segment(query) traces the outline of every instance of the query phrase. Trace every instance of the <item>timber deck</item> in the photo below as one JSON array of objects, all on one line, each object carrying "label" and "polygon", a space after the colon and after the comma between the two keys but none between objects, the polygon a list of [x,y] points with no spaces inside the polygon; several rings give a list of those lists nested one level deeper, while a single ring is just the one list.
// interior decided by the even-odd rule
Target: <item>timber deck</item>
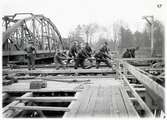
[{"label": "timber deck", "polygon": [[[53,68],[39,68],[30,71],[26,69],[3,69],[3,74],[13,75],[17,78],[18,82],[3,86],[3,100],[7,99],[12,94],[22,94],[19,96],[14,96],[13,101],[2,108],[4,117],[13,117],[17,116],[20,112],[29,110],[32,111],[36,110],[40,115],[41,117],[45,116],[43,111],[49,111],[64,112],[62,116],[63,118],[76,117],[142,117],[140,116],[149,117],[153,117],[153,113],[150,109],[141,98],[137,92],[146,92],[153,97],[156,96],[155,102],[158,104],[157,108],[164,109],[164,95],[165,91],[163,86],[159,84],[150,77],[158,78],[148,73],[138,67],[135,67],[125,62],[121,61],[120,64],[123,64],[123,70],[121,67],[114,69],[106,68],[94,69],[96,68],[86,69],[73,69],[69,68],[64,70],[63,69],[57,70]],[[43,80],[47,81],[47,87],[38,89],[30,89],[30,82],[39,80]],[[68,102],[69,103],[66,107],[58,106],[41,106],[40,104],[36,104],[36,102],[40,102],[49,104],[54,103]],[[138,80],[141,84],[131,83],[130,84],[130,80],[127,78]],[[138,101],[138,108],[133,104]],[[140,111],[144,110],[143,116]],[[131,92],[132,96],[127,93]],[[61,92],[65,95],[61,96]],[[147,69],[152,70],[152,69],[144,67]],[[73,96],[70,96],[72,92]],[[37,96],[33,96],[37,94]]]},{"label": "timber deck", "polygon": [[[65,109],[68,109],[65,113],[63,117],[83,117],[81,116],[94,117],[100,116],[117,117],[125,116],[127,117],[134,116],[138,116],[138,115],[129,99],[121,81],[117,80],[113,77],[113,78],[96,78],[91,77],[93,78],[89,78],[90,82],[86,82],[68,83],[64,82],[48,81],[48,85],[46,88],[42,88],[38,90],[34,89],[29,89],[30,81],[33,81],[31,80],[21,80],[17,83],[11,84],[13,85],[3,86],[3,92],[5,93],[20,92],[28,93],[27,92],[60,92],[58,91],[76,92],[75,97],[74,95],[75,100],[70,100],[72,101],[68,107]],[[47,102],[48,99],[35,97],[14,98],[17,100],[39,100],[43,100]],[[12,109],[21,109],[28,110],[26,109],[32,110],[30,109],[34,110],[35,108],[31,108],[31,106],[24,106],[20,107],[16,105],[17,106],[11,106]],[[80,80],[84,81],[86,79],[81,77],[77,79]],[[36,108],[41,110],[45,110],[45,109],[38,106]],[[56,101],[58,100],[53,98],[48,101]]]}]

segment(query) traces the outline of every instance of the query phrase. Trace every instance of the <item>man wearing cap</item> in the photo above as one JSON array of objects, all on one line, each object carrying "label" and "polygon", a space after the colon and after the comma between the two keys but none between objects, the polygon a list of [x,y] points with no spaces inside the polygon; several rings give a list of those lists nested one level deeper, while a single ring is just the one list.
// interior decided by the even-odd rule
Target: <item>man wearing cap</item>
[{"label": "man wearing cap", "polygon": [[27,53],[28,66],[28,70],[32,70],[30,69],[35,70],[35,57],[37,54],[36,50],[33,44],[33,42],[29,42],[29,43],[25,49],[24,49]]}]

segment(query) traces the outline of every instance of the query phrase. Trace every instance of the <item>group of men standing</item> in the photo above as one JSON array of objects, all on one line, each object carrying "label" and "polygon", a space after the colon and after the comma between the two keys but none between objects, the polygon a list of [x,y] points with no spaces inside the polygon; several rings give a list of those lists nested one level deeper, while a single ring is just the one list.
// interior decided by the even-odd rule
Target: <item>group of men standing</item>
[{"label": "group of men standing", "polygon": [[[99,68],[100,63],[102,62],[106,63],[108,67],[112,67],[109,61],[107,60],[110,59],[111,59],[109,55],[109,50],[107,42],[105,42],[105,43],[98,51],[94,52],[93,53],[92,49],[88,43],[82,44],[81,46],[76,44],[78,43],[76,42],[74,42],[74,43],[70,49],[67,55],[64,54],[63,51],[58,51],[55,55],[55,59],[56,63],[60,64],[56,66],[58,66],[57,69],[59,69],[61,65],[64,69],[65,67],[65,66],[63,62],[62,61],[66,59],[67,59],[66,66],[66,68],[72,59],[73,59],[75,63],[74,66],[75,69],[79,68],[77,67],[82,67],[83,69],[87,68],[91,68],[93,64],[93,60],[92,57],[93,57],[93,55],[96,60],[96,68]],[[91,64],[89,67],[84,65],[86,59],[88,59]]]}]

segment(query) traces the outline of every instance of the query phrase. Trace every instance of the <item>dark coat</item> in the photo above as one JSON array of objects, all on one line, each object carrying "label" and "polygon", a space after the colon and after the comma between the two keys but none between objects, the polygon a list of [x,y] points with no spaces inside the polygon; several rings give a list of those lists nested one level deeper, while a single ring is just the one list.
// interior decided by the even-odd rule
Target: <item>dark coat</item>
[{"label": "dark coat", "polygon": [[69,52],[69,56],[72,57],[76,57],[76,55],[78,51],[77,46],[74,46],[74,45],[70,48]]},{"label": "dark coat", "polygon": [[111,59],[108,55],[101,51],[100,51],[96,53],[94,57],[97,59],[95,60],[106,60],[107,58]]}]

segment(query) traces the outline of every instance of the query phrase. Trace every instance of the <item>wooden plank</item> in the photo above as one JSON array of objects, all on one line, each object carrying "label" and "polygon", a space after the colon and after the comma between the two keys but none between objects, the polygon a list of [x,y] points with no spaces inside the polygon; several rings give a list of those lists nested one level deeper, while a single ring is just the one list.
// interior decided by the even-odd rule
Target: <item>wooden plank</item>
[{"label": "wooden plank", "polygon": [[127,67],[130,72],[144,85],[148,92],[148,93],[152,93],[150,94],[154,100],[160,104],[161,109],[165,110],[164,106],[165,92],[165,88],[160,85],[146,75],[140,72],[143,71],[139,69],[134,67],[133,66],[129,64],[124,62],[125,66],[126,67]]},{"label": "wooden plank", "polygon": [[81,92],[77,92],[75,95],[76,98],[79,98],[75,101],[72,101],[68,107],[70,110],[69,112],[65,112],[63,116],[63,118],[70,117],[74,116],[77,110],[80,103],[79,100],[78,100],[81,95]]},{"label": "wooden plank", "polygon": [[137,92],[146,92],[146,88],[135,88],[133,89]]},{"label": "wooden plank", "polygon": [[93,89],[91,97],[87,105],[87,107],[84,112],[86,112],[84,113],[90,116],[93,116],[93,112],[95,108],[95,102],[97,98],[98,94],[98,91],[99,87],[98,86],[96,87],[92,87],[95,89]]},{"label": "wooden plank", "polygon": [[125,74],[124,76],[120,71],[118,71],[122,77],[123,79],[127,84],[131,90],[132,93],[135,97],[139,103],[143,110],[145,110],[146,114],[146,117],[153,117],[153,115],[149,108],[148,107],[141,98],[136,92],[134,89],[129,83],[126,77],[125,78]]},{"label": "wooden plank", "polygon": [[143,84],[131,84],[133,83],[129,84],[134,87],[144,87]]},{"label": "wooden plank", "polygon": [[164,58],[123,58],[119,59],[116,60],[118,60],[131,61],[141,61],[154,60],[164,60]]},{"label": "wooden plank", "polygon": [[70,111],[70,109],[65,107],[47,107],[33,106],[10,106],[9,109],[15,109],[28,110],[33,110],[46,111],[66,111],[64,112]]},{"label": "wooden plank", "polygon": [[135,69],[146,75],[150,77],[155,78],[161,81],[164,81],[162,80],[157,76],[151,74],[141,69],[137,68]]},{"label": "wooden plank", "polygon": [[94,100],[94,107],[92,113],[93,116],[99,116],[101,113],[100,108],[99,110],[99,106],[102,110],[103,108],[101,105],[101,103],[103,103],[102,99],[103,93],[103,88],[100,84],[97,90],[96,88],[97,92],[97,95],[95,99]]},{"label": "wooden plank", "polygon": [[76,89],[72,90],[66,90],[60,89],[62,90],[57,90],[43,89],[36,90],[34,89],[29,89],[25,90],[3,90],[3,92],[8,93],[18,93],[16,92],[20,93],[24,92],[22,93],[29,92],[42,92],[40,93],[44,92],[42,93],[49,92],[79,92],[82,90],[74,90]]},{"label": "wooden plank", "polygon": [[88,87],[85,87],[83,91],[79,93],[76,93],[75,97],[77,97],[77,100],[72,102],[71,103],[68,108],[70,109],[70,111],[65,113],[63,117],[65,118],[70,117],[76,117],[76,113],[77,113],[80,106],[80,105],[85,98],[85,97],[87,94],[87,90],[88,90],[90,86],[86,86]]},{"label": "wooden plank", "polygon": [[26,69],[24,70],[16,69],[18,70],[3,70],[3,73],[8,73],[8,74],[12,73],[16,73],[31,74],[62,74],[69,73],[67,74],[71,73],[69,74],[80,73],[85,73],[83,74],[88,73],[115,73],[115,71],[112,71],[114,70],[107,68],[109,69],[85,69],[87,70],[83,69],[70,69],[60,70],[48,69],[40,70],[42,69],[37,70],[36,68],[36,70],[32,70],[30,71]]},{"label": "wooden plank", "polygon": [[[47,117],[42,113],[44,112],[37,110],[38,113],[40,117],[45,118]],[[18,116],[22,118],[25,114],[27,114],[28,111],[24,111]],[[28,102],[27,106],[33,106],[31,105],[38,106],[36,104],[32,102]],[[17,113],[14,117],[18,115]]]},{"label": "wooden plank", "polygon": [[[9,117],[13,115],[14,114],[16,113],[14,112],[21,112],[19,111],[15,111],[8,109],[12,106],[21,104],[19,105],[23,105],[23,103],[19,103],[21,102],[17,100],[15,101],[14,101],[3,108],[3,116],[5,117]],[[32,93],[30,92],[28,93],[26,93],[22,96],[20,97],[28,97],[32,96]]]},{"label": "wooden plank", "polygon": [[[24,51],[3,51],[3,56],[4,56],[13,55],[11,56],[20,55],[24,55],[28,54]],[[39,50],[38,49],[37,54],[42,54],[55,53],[55,50],[50,50],[52,51],[46,50]]]},{"label": "wooden plank", "polygon": [[93,115],[96,117],[106,117],[104,116],[110,115],[109,106],[105,105],[109,103],[104,103],[106,102],[106,98],[110,96],[104,96],[105,91],[105,87],[103,86],[102,86],[98,88],[98,91],[95,103],[94,112],[93,110]]},{"label": "wooden plank", "polygon": [[85,93],[84,97],[80,102],[79,108],[78,109],[75,115],[77,117],[82,117],[80,116],[84,117],[82,116],[87,116],[85,113],[85,111],[90,100],[91,96],[93,92],[93,88],[92,87],[88,87],[90,88],[86,89],[86,95]]},{"label": "wooden plank", "polygon": [[119,117],[120,116],[119,113],[119,108],[117,104],[118,101],[116,100],[115,96],[115,92],[114,92],[116,87],[119,87],[117,86],[112,86],[109,91],[111,93],[109,94],[111,99],[110,104],[111,105],[110,109],[112,112],[112,116],[115,117]]},{"label": "wooden plank", "polygon": [[117,105],[119,117],[128,117],[128,113],[125,107],[125,106],[120,90],[120,86],[115,87],[114,85],[114,91],[113,89],[114,96],[113,96],[115,99]]},{"label": "wooden plank", "polygon": [[128,117],[139,117],[139,116],[132,103],[129,98],[127,93],[123,87],[120,87],[121,94],[125,105],[126,109],[128,113]]},{"label": "wooden plank", "polygon": [[16,98],[15,99],[15,100],[19,100],[26,101],[24,100],[29,101],[42,102],[70,102],[78,99],[75,97],[18,97]]},{"label": "wooden plank", "polygon": [[144,67],[137,67],[137,68],[147,71],[164,71],[166,69],[164,68],[156,68]]},{"label": "wooden plank", "polygon": [[44,80],[50,81],[63,82],[73,83],[76,82],[90,82],[90,80],[81,80],[73,79],[61,80],[57,79],[45,78],[40,78]]},{"label": "wooden plank", "polygon": [[164,94],[165,96],[165,89],[157,83],[147,76],[143,74],[137,70],[131,65],[127,63],[124,63],[130,72],[140,81],[143,85],[148,87],[149,88],[155,93],[158,95],[156,96],[158,96],[162,99],[166,98],[165,97]]},{"label": "wooden plank", "polygon": [[105,98],[104,102],[106,102],[105,107],[108,112],[109,109],[109,117],[118,117],[117,110],[118,112],[117,107],[113,100],[114,100],[114,97],[112,87],[114,86],[107,86],[109,87],[105,87],[105,91],[104,94]]},{"label": "wooden plank", "polygon": [[3,101],[10,96],[8,93],[2,93],[2,95]]},{"label": "wooden plank", "polygon": [[133,101],[137,101],[138,100],[134,97],[130,97],[129,100]]},{"label": "wooden plank", "polygon": [[86,80],[81,80],[81,82],[87,81],[88,80],[92,78],[113,78],[116,76],[112,75],[109,75],[105,76],[67,76],[69,77],[65,76],[54,76],[40,77],[33,76],[27,77],[22,76],[14,77],[20,81],[27,80],[32,79],[30,80],[35,79],[51,79],[51,81],[61,81],[63,79],[64,80],[69,79],[70,81],[74,81],[75,83],[74,79],[83,79],[83,78]]}]

